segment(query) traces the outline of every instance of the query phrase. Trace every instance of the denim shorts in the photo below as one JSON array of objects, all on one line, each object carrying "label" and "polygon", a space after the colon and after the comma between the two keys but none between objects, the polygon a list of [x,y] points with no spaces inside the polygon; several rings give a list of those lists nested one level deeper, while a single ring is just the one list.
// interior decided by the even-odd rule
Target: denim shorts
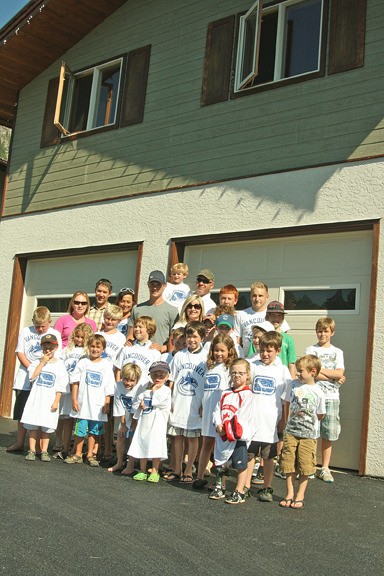
[{"label": "denim shorts", "polygon": [[104,427],[103,422],[89,420],[83,419],[77,419],[76,421],[74,434],[79,437],[85,437],[89,434],[95,436],[101,436],[104,432]]},{"label": "denim shorts", "polygon": [[248,455],[247,446],[246,442],[242,440],[238,440],[234,450],[231,457],[232,463],[232,468],[238,470],[243,470],[247,468],[248,459]]}]

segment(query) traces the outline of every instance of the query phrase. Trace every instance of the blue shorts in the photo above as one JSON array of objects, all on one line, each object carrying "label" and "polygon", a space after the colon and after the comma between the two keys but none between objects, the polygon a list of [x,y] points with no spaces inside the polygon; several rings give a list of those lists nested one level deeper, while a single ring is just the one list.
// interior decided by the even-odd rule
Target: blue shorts
[{"label": "blue shorts", "polygon": [[83,419],[77,419],[76,421],[74,434],[79,437],[85,437],[89,434],[95,436],[101,436],[104,432],[104,427],[103,422],[89,420]]}]

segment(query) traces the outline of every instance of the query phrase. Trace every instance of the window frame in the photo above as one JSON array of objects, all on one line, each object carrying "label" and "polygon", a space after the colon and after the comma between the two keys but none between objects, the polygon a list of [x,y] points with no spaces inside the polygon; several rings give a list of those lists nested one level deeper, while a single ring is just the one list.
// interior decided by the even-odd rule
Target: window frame
[{"label": "window frame", "polygon": [[[260,43],[262,12],[263,9],[262,0],[256,0],[244,15],[240,16],[239,27],[239,32],[237,46],[236,62],[235,67],[235,90],[237,91],[243,89],[258,76],[258,72]],[[253,58],[251,71],[242,81],[240,77],[241,73],[241,67],[244,57],[246,38],[246,24],[253,16],[255,13],[255,34],[252,47]]]},{"label": "window frame", "polygon": [[[112,128],[118,124],[119,110],[122,94],[124,67],[124,58],[120,56],[113,59],[86,68],[74,73],[70,69],[67,64],[63,61],[60,67],[58,93],[56,103],[54,119],[54,125],[61,133],[61,138],[85,133],[89,133],[101,129]],[[97,115],[97,110],[99,102],[99,80],[103,70],[112,66],[119,63],[120,67],[119,79],[116,100],[116,105],[114,117],[114,121],[110,123],[98,126],[94,126]],[[81,130],[70,131],[68,124],[73,106],[74,86],[76,78],[80,78],[92,75],[92,84],[88,110],[87,125],[85,129]],[[64,87],[68,77],[69,79],[69,85],[67,95],[67,102],[63,103]],[[60,121],[60,118],[63,104],[65,106],[63,122]]]},{"label": "window frame", "polygon": [[[245,95],[272,89],[285,85],[309,80],[313,78],[321,77],[325,75],[329,10],[329,0],[321,0],[321,19],[319,39],[318,62],[318,66],[317,70],[311,71],[296,75],[283,78],[276,78],[278,68],[282,71],[282,67],[284,48],[284,29],[286,8],[298,4],[303,0],[279,0],[262,7],[261,14],[261,22],[263,15],[278,10],[278,25],[276,37],[276,54],[274,70],[274,80],[252,86],[245,86],[241,88],[237,85],[239,44],[242,40],[241,35],[240,22],[244,14],[238,16],[238,23],[235,40],[235,49],[234,68],[232,76],[232,81],[231,98],[241,97]],[[262,21],[261,26],[259,40],[260,45],[262,25]],[[254,80],[250,79],[248,84]]]}]

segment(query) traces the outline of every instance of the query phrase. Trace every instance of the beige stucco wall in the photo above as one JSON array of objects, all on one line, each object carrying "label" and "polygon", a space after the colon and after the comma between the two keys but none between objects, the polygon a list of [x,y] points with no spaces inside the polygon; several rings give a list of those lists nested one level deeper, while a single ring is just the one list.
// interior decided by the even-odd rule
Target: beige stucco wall
[{"label": "beige stucco wall", "polygon": [[[229,182],[223,184],[148,195],[117,201],[6,219],[0,223],[0,276],[2,283],[0,294],[0,316],[6,320],[11,287],[13,256],[18,253],[109,244],[144,240],[140,300],[147,297],[145,281],[150,270],[158,267],[166,271],[170,238],[211,233],[220,233],[327,223],[335,223],[335,232],[339,222],[381,218],[384,211],[382,188],[384,176],[384,163],[376,160],[278,174]],[[384,389],[382,383],[384,359],[384,333],[382,319],[384,315],[384,255],[381,241],[378,275],[378,299],[376,305],[376,325],[373,352],[372,386],[367,457],[367,475],[384,476],[384,430],[383,423]],[[4,356],[5,324],[4,319],[0,329],[0,359]]]}]

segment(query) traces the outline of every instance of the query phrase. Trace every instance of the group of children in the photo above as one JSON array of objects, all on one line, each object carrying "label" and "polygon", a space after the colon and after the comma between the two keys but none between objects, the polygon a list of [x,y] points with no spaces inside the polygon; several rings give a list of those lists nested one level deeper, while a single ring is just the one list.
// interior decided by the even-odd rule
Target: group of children
[{"label": "group of children", "polygon": [[[134,342],[128,341],[118,328],[123,315],[121,308],[110,304],[104,311],[103,329],[95,334],[87,323],[78,324],[71,334],[67,347],[62,350],[60,334],[50,327],[50,312],[41,306],[34,311],[33,326],[22,330],[16,351],[20,364],[15,381],[16,398],[14,416],[19,422],[16,443],[7,450],[16,451],[22,447],[27,429],[29,433],[29,450],[25,460],[34,461],[38,451],[43,462],[49,461],[48,446],[50,436],[57,428],[62,448],[61,455],[66,464],[84,464],[84,439],[88,437],[85,461],[92,467],[99,466],[99,456],[103,438],[104,458],[110,459],[115,431],[118,425],[116,445],[117,462],[107,469],[111,472],[120,471],[138,481],[158,482],[162,474],[165,481],[187,484],[200,491],[209,483],[205,477],[211,461],[216,478],[209,495],[212,500],[224,499],[227,504],[244,504],[253,483],[259,483],[258,498],[265,503],[273,501],[272,479],[275,472],[286,480],[286,494],[279,504],[283,508],[302,509],[308,480],[316,471],[316,441],[321,435],[323,460],[319,476],[324,482],[334,482],[329,467],[332,445],[340,433],[339,408],[339,386],[345,381],[343,353],[330,342],[336,327],[332,318],[320,318],[316,325],[317,343],[305,349],[305,355],[297,360],[293,339],[287,332],[286,314],[282,303],[275,301],[268,304],[268,288],[260,281],[251,286],[251,308],[236,314],[234,309],[238,295],[235,287],[229,285],[220,291],[220,303],[214,312],[176,328],[171,334],[169,352],[161,355],[150,341],[156,331],[156,322],[149,316],[137,317],[133,326]],[[177,267],[171,274],[174,284],[167,288],[171,299],[179,304],[189,295],[184,282],[186,275]],[[236,488],[230,495],[226,495],[226,477],[230,468],[237,471]],[[257,476],[254,472],[256,459],[260,462]],[[135,463],[140,460],[140,471],[135,471]],[[168,468],[162,468],[163,460],[168,460]],[[296,475],[299,487],[295,493]]]}]

